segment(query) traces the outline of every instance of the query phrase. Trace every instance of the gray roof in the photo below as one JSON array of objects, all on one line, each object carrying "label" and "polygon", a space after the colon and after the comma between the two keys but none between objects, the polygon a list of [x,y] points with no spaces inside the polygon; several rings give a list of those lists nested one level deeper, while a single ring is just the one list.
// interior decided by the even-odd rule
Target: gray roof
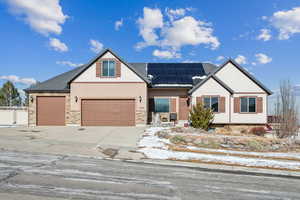
[{"label": "gray roof", "polygon": [[129,63],[129,65],[133,67],[136,71],[146,79],[148,79],[147,74],[147,63]]},{"label": "gray roof", "polygon": [[[94,58],[92,59],[86,64],[64,73],[45,81],[37,84],[25,90],[27,92],[69,92],[70,90],[69,86],[72,81],[87,69],[97,60],[108,51],[118,58],[122,62],[131,70],[141,78],[148,84],[151,84],[151,82],[148,78],[148,73],[156,75],[155,80],[152,80],[153,84],[152,86],[155,87],[155,83],[158,84],[174,84],[174,87],[179,87],[178,84],[186,84],[191,82],[193,85],[192,77],[196,75],[207,75],[207,78],[201,81],[194,86],[189,92],[193,92],[197,88],[199,87],[211,77],[213,78],[231,93],[233,92],[229,87],[215,76],[214,75],[223,67],[229,62],[231,62],[242,72],[252,80],[260,87],[264,90],[269,94],[272,94],[272,92],[266,88],[263,84],[256,79],[250,74],[231,59],[224,63],[221,67],[217,68],[215,65],[208,63],[141,63],[127,63],[113,52],[113,51],[109,49],[105,49]],[[166,68],[172,69],[173,73],[166,73],[167,69]],[[183,75],[186,74],[185,79],[184,79]],[[200,74],[199,69],[201,72]]]},{"label": "gray roof", "polygon": [[82,71],[86,66],[87,65],[83,65],[81,66],[54,77],[50,79],[32,86],[24,90],[27,92],[69,92],[69,82],[74,76]]}]

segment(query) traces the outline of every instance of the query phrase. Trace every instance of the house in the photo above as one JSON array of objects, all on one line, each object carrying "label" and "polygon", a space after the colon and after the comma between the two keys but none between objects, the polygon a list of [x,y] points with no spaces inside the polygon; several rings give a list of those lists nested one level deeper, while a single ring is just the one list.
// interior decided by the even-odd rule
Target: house
[{"label": "house", "polygon": [[231,125],[250,124],[254,125],[267,123],[267,98],[272,92],[239,65],[230,59],[219,67],[208,63],[128,63],[122,59],[110,49],[106,49],[88,63],[43,82],[26,90],[29,95],[29,125],[33,126],[54,125],[111,126],[132,126],[145,125],[153,120],[155,115],[164,116],[164,120],[175,119],[178,123],[187,122],[191,106],[199,102],[214,110],[215,116],[213,123],[223,125]]}]

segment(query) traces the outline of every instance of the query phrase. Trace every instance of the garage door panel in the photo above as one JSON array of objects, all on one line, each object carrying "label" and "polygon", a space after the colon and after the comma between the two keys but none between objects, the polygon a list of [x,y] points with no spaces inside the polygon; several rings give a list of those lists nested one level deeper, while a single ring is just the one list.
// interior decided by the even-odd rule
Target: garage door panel
[{"label": "garage door panel", "polygon": [[135,100],[124,100],[114,99],[106,100],[94,99],[88,100],[82,100],[82,125],[87,126],[135,126]]},{"label": "garage door panel", "polygon": [[53,126],[53,125],[57,126],[61,126],[65,125],[65,97],[62,96],[58,97],[45,97],[39,96],[41,97],[37,97],[37,125],[42,126]]}]

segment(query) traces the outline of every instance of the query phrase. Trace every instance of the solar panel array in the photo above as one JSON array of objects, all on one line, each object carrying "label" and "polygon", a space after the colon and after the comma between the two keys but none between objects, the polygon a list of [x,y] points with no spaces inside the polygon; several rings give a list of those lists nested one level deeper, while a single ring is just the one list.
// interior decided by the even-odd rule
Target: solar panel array
[{"label": "solar panel array", "polygon": [[192,76],[201,76],[206,75],[203,67],[202,63],[148,63],[147,69],[148,71],[148,75],[153,75],[152,84],[193,84]]}]

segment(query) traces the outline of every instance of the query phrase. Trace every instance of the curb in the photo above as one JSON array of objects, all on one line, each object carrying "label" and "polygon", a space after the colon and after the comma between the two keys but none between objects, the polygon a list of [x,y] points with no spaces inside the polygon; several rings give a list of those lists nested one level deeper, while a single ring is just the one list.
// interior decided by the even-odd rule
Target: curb
[{"label": "curb", "polygon": [[166,167],[175,167],[173,168],[180,167],[207,172],[225,173],[232,174],[240,175],[259,176],[272,177],[283,178],[296,179],[300,179],[300,172],[294,172],[279,170],[273,170],[256,168],[240,167],[236,167],[221,165],[206,164],[192,163],[188,163],[177,161],[156,160],[150,159],[149,161],[143,160],[123,160],[124,162],[142,164],[150,165],[154,165]]}]

